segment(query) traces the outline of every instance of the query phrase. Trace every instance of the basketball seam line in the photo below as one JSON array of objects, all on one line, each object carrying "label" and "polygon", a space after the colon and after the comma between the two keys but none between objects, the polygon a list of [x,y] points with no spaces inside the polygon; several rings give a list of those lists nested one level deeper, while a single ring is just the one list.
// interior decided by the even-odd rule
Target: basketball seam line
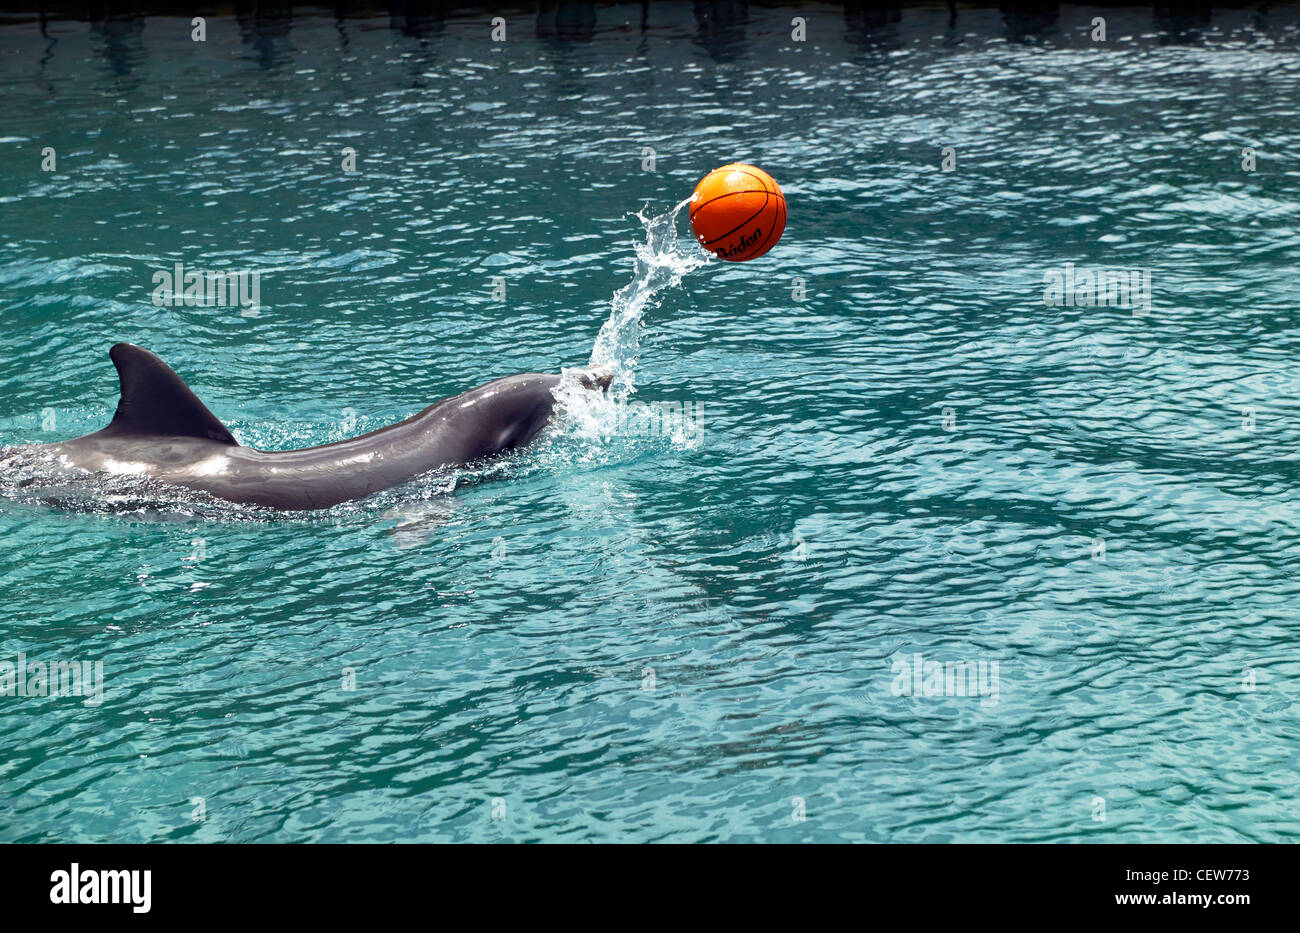
[{"label": "basketball seam line", "polygon": [[[772,198],[771,194],[765,191],[765,200],[764,205],[744,221],[731,230],[704,243],[706,249],[710,244],[715,243],[732,235],[762,214],[766,209]],[[756,192],[737,192],[740,193],[758,193]]]},{"label": "basketball seam line", "polygon": [[773,184],[779,189],[776,191],[771,191],[767,189],[766,184],[763,178],[744,168],[738,167],[743,163],[735,163],[721,167],[714,172],[721,171],[722,168],[729,168],[733,171],[746,175],[758,181],[763,190],[770,194],[780,194],[779,188],[773,178]]},{"label": "basketball seam line", "polygon": [[750,194],[765,193],[755,190],[745,190],[743,191],[730,191],[724,194],[718,195],[709,200],[697,205],[688,212],[688,219],[693,219],[696,213],[704,207],[717,201],[728,197],[745,194]]},{"label": "basketball seam line", "polygon": [[[752,194],[765,193],[757,191],[747,190],[748,191],[730,192],[716,197],[698,206],[695,211],[690,214],[688,218],[693,223],[695,214],[704,207],[715,202],[729,197],[747,194]],[[767,203],[770,198],[770,194],[759,212],[766,209]]]},{"label": "basketball seam line", "polygon": [[742,191],[735,191],[720,195],[710,199],[710,200],[698,205],[693,209],[688,212],[688,218],[693,219],[694,215],[704,207],[724,198],[739,195],[765,193],[770,197],[775,197],[785,201],[783,195],[755,190],[746,190]]},{"label": "basketball seam line", "polygon": [[[760,247],[752,256],[747,257],[748,259],[757,258],[766,252],[768,240],[770,239],[777,226],[774,222],[770,228],[768,233]],[[778,206],[778,210],[784,210],[786,205],[783,197]],[[782,221],[782,229],[784,229],[784,218]]]},{"label": "basketball seam line", "polygon": [[[784,200],[783,194],[773,179],[773,183],[777,190],[773,191],[767,189],[766,185],[762,178],[746,170],[737,168],[738,169],[732,169],[758,181],[763,192],[769,195],[775,195],[780,197]],[[694,213],[708,204],[722,197],[728,196],[732,194],[753,193],[759,193],[755,191],[744,191],[740,192],[729,192],[725,195],[720,195],[705,202],[688,211],[688,219],[694,216]]]},{"label": "basketball seam line", "polygon": [[[738,168],[733,171],[738,171],[758,181],[764,190],[771,194],[779,193],[767,189],[765,181],[761,177],[743,169]],[[774,185],[776,184],[774,179],[773,181]]]}]

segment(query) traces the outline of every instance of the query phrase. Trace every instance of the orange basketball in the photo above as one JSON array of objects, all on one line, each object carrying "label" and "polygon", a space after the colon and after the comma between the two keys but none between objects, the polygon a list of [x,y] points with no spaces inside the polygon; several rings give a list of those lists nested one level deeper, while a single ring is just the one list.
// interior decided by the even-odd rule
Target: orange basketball
[{"label": "orange basketball", "polygon": [[747,261],[763,255],[779,240],[785,228],[787,209],[783,193],[771,176],[757,167],[742,163],[733,163],[711,171],[697,185],[690,201],[689,218],[696,238],[705,249],[728,261]]}]

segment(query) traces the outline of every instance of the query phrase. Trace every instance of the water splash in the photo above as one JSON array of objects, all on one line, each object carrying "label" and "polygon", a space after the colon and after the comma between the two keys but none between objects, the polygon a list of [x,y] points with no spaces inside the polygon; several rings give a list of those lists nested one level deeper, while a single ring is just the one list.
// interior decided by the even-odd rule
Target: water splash
[{"label": "water splash", "polygon": [[613,380],[605,396],[583,389],[577,382],[577,370],[564,370],[564,377],[554,393],[567,426],[581,436],[590,437],[606,436],[613,432],[619,415],[634,392],[634,377],[639,355],[643,316],[646,310],[658,307],[666,290],[679,284],[685,275],[709,261],[709,256],[692,243],[690,248],[678,244],[677,218],[689,201],[688,197],[663,214],[647,216],[645,208],[635,214],[645,232],[644,241],[635,244],[634,274],[630,282],[617,291],[612,298],[610,316],[597,335],[588,367],[600,367],[614,372]]}]

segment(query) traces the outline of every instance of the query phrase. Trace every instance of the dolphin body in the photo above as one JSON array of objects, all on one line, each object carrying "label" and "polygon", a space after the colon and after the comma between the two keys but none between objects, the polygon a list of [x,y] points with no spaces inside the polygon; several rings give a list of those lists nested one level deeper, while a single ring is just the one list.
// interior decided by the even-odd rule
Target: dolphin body
[{"label": "dolphin body", "polygon": [[[24,450],[51,455],[62,471],[141,475],[204,492],[221,499],[285,510],[314,510],[365,497],[439,467],[472,463],[530,443],[547,423],[554,407],[553,390],[561,376],[533,373],[510,376],[434,404],[410,418],[351,439],[310,448],[275,452],[243,447],[168,365],[149,351],[129,343],[117,343],[109,352],[120,378],[121,395],[112,423],[99,431],[67,441],[27,446]],[[613,374],[589,369],[578,376],[581,384],[591,390],[607,390]]]}]

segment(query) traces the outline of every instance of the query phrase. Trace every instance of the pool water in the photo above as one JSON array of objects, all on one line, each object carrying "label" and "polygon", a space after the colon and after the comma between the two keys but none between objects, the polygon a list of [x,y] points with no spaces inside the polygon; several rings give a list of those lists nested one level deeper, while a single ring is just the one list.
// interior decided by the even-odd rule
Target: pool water
[{"label": "pool water", "polygon": [[[573,409],[538,447],[494,464],[431,475],[362,503],[287,517],[130,483],[105,483],[50,502],[11,473],[0,477],[0,688],[6,663],[101,662],[101,696],[0,696],[0,841],[1277,841],[1297,835],[1300,389],[1294,281],[1300,218],[1300,33],[1282,14],[1228,13],[1192,23],[1116,8],[1097,42],[1086,11],[1043,20],[935,5],[879,17],[814,3],[793,9],[659,5],[504,11],[507,41],[494,43],[486,16],[210,18],[198,43],[186,18],[0,21],[0,444],[73,438],[107,424],[118,395],[107,348],[128,339],[165,358],[244,444],[282,450],[360,434],[499,376],[613,361],[621,374],[609,405]],[[764,167],[785,189],[790,221],[780,245],[752,264],[708,260],[693,246],[681,202],[709,169],[738,159]],[[189,270],[258,273],[257,307],[154,304],[155,276],[180,262]]]}]

